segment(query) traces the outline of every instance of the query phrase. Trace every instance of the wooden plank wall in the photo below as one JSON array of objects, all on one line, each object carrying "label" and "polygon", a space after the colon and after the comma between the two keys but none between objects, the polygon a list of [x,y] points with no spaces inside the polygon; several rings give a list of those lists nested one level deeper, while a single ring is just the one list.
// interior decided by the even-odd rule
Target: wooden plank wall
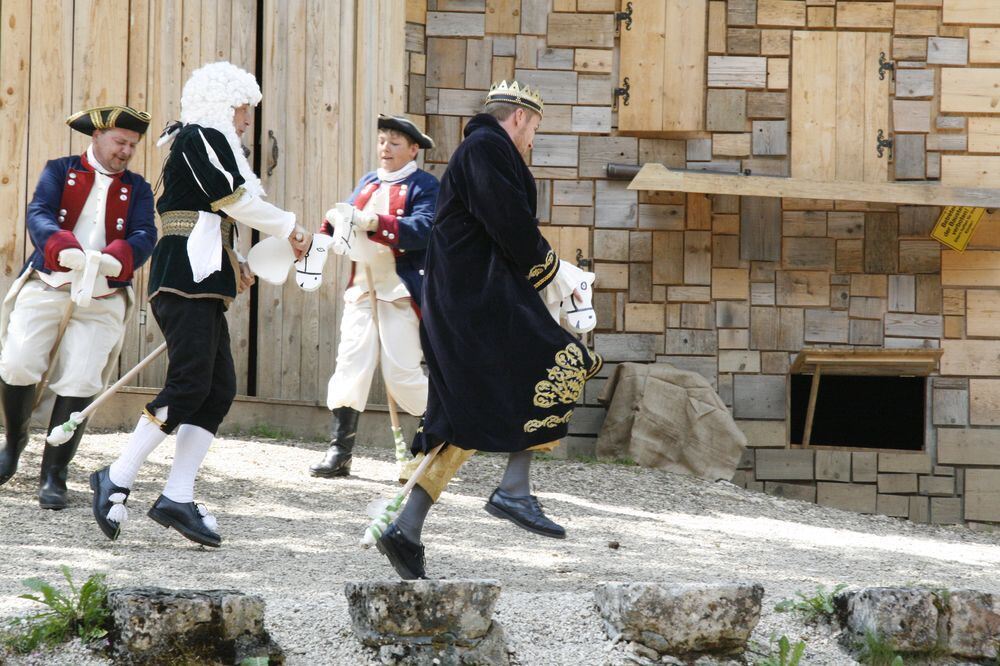
[{"label": "wooden plank wall", "polygon": [[[405,112],[406,76],[405,6],[402,0],[381,0],[369,3],[275,0],[264,3],[264,110],[262,132],[264,164],[268,166],[273,145],[277,144],[279,158],[271,175],[262,174],[263,184],[273,202],[295,212],[306,226],[317,229],[326,210],[349,196],[361,174],[375,166],[376,117],[379,112],[397,114]],[[326,383],[333,371],[343,286],[349,276],[349,264],[341,261],[328,268],[326,279],[338,287],[304,294],[291,280],[282,287],[262,284],[259,289],[257,396],[325,403]],[[377,393],[373,402],[385,401]]]},{"label": "wooden plank wall", "polygon": [[[1000,404],[1000,328],[1000,215],[987,217],[965,255],[946,253],[929,236],[938,208],[675,193],[632,192],[605,177],[605,164],[655,161],[679,168],[751,169],[758,174],[788,175],[789,136],[793,30],[850,31],[861,53],[855,69],[869,69],[887,45],[897,61],[897,82],[884,81],[884,109],[860,108],[852,128],[857,134],[872,134],[863,116],[881,114],[898,123],[896,137],[917,137],[907,154],[895,156],[896,177],[907,159],[922,168],[907,168],[907,178],[936,178],[937,159],[964,144],[965,119],[937,111],[936,87],[947,62],[958,62],[964,28],[940,23],[942,2],[822,2],[754,0],[709,1],[705,131],[655,136],[620,134],[609,90],[617,84],[618,53],[591,29],[619,7],[613,0],[491,1],[409,0],[407,31],[414,39],[425,31],[426,54],[409,76],[408,110],[423,115],[439,147],[427,154],[427,169],[440,174],[492,79],[515,77],[540,87],[547,108],[529,164],[537,180],[542,231],[563,258],[588,257],[597,273],[595,346],[607,359],[606,375],[620,362],[666,362],[703,374],[730,407],[752,446],[734,480],[746,487],[843,508],[903,517],[922,522],[1000,521],[1000,507],[986,493],[988,474],[967,485],[965,474],[1000,465],[1000,426],[992,406]],[[788,448],[787,375],[791,358],[805,346],[857,348],[944,347],[942,375],[930,380],[926,415],[926,450],[919,453],[860,451],[803,451]],[[604,412],[595,399],[605,379],[590,381],[562,452],[591,454]],[[869,169],[874,144],[860,148],[848,142],[841,154],[841,168]],[[981,143],[1000,146],[1000,129],[981,118]],[[856,97],[866,106],[872,91],[846,75],[841,84],[859,86]],[[986,59],[995,47],[984,33],[975,52]],[[568,14],[575,16],[576,28],[567,31]],[[831,146],[830,161],[837,167],[837,151]],[[521,20],[508,19],[517,8]]]},{"label": "wooden plank wall", "polygon": [[[255,72],[257,31],[264,30],[262,160],[266,171],[273,133],[279,145],[279,164],[264,182],[271,201],[294,210],[306,226],[318,229],[324,210],[348,196],[359,176],[374,165],[375,118],[378,112],[403,113],[410,48],[422,56],[424,39],[406,41],[404,0],[379,0],[364,3],[303,0],[264,3],[264,16],[258,17],[256,0],[153,0],[129,3],[112,0],[2,0],[0,36],[0,123],[9,130],[0,141],[0,211],[4,226],[0,288],[6,292],[30,250],[23,226],[24,209],[46,160],[85,149],[88,140],[63,125],[68,114],[86,106],[125,102],[151,113],[154,121],[130,166],[155,186],[167,151],[154,147],[161,127],[178,116],[181,88],[193,69],[212,61],[227,60]],[[326,276],[331,288],[307,295],[294,286],[259,288],[257,395],[324,403],[326,382],[332,372],[338,331],[341,291],[349,272],[344,262],[331,262]],[[128,323],[120,368],[130,368],[163,340],[145,300],[146,269],[135,276],[138,315]],[[228,312],[240,393],[247,393],[250,367],[250,296],[242,295]],[[160,386],[166,369],[162,357],[139,376],[137,386]],[[245,255],[251,241],[251,233],[241,234],[241,249]],[[255,150],[249,133],[243,143]]]}]

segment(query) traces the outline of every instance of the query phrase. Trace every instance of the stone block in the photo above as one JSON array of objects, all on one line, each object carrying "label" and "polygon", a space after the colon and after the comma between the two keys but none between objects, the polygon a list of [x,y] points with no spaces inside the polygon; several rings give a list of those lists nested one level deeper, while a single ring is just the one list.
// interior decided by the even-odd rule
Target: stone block
[{"label": "stone block", "polygon": [[951,654],[972,659],[997,659],[1000,646],[1000,596],[988,593],[971,590],[951,590],[948,595],[947,604],[950,629],[947,648]]},{"label": "stone block", "polygon": [[232,590],[172,590],[148,587],[111,590],[107,602],[111,617],[111,651],[117,663],[236,663],[257,658],[276,664],[284,663],[284,655],[281,649],[270,637],[264,626],[265,603],[261,597]]},{"label": "stone block", "polygon": [[465,665],[510,664],[503,629],[493,619],[494,611],[500,592],[500,583],[494,580],[418,580],[414,581],[380,581],[346,582],[345,591],[354,631],[362,644],[378,649],[382,663]]},{"label": "stone block", "polygon": [[919,652],[931,650],[938,645],[938,623],[939,613],[934,590],[919,588],[900,588],[874,587],[857,590],[845,590],[835,596],[834,601],[842,626],[857,638],[863,640],[866,634],[874,633],[895,650],[903,652]]},{"label": "stone block", "polygon": [[758,584],[671,584],[632,582],[628,583],[600,583],[595,592],[595,600],[609,636],[614,640],[634,641],[654,650],[661,655],[725,654],[742,652],[760,616],[763,587]]}]

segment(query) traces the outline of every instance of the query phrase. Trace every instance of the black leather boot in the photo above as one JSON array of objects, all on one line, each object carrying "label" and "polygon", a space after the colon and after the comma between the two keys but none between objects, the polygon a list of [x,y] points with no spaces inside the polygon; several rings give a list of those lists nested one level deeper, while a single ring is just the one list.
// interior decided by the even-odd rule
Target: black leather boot
[{"label": "black leather boot", "polygon": [[350,472],[352,453],[356,439],[357,427],[360,412],[348,407],[341,407],[333,410],[330,445],[322,462],[311,466],[309,471],[313,476],[330,478],[348,476]]},{"label": "black leather boot", "polygon": [[[86,420],[77,427],[69,441],[59,446],[45,445],[41,466],[38,496],[40,506],[45,509],[60,510],[66,508],[66,501],[68,466],[76,452],[86,426]],[[90,397],[68,397],[56,395],[47,433],[68,421],[72,413],[81,411],[94,399]]]},{"label": "black leather boot", "polygon": [[5,444],[0,450],[0,485],[4,484],[16,473],[20,456],[28,441],[30,420],[35,396],[36,385],[20,386],[14,386],[0,380],[0,401],[3,405],[5,428]]}]

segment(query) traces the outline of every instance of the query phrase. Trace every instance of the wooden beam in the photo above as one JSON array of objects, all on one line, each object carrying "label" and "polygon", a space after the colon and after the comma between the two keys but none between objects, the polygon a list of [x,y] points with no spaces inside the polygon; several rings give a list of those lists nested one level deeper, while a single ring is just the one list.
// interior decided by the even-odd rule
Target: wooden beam
[{"label": "wooden beam", "polygon": [[691,192],[695,193],[853,201],[926,205],[952,205],[993,208],[1000,207],[1000,189],[953,187],[923,183],[868,183],[852,181],[813,181],[794,178],[727,174],[669,169],[661,164],[647,162],[629,185],[629,190]]},{"label": "wooden beam", "polygon": [[808,447],[811,439],[811,433],[814,417],[822,369],[822,365],[817,365],[811,382],[810,393],[807,408],[806,420],[804,425],[803,442],[803,447]]},{"label": "wooden beam", "polygon": [[944,349],[888,349],[854,350],[816,348],[807,348],[799,352],[793,362],[789,372],[793,374],[819,373],[821,368],[824,375],[925,376],[937,371]]}]

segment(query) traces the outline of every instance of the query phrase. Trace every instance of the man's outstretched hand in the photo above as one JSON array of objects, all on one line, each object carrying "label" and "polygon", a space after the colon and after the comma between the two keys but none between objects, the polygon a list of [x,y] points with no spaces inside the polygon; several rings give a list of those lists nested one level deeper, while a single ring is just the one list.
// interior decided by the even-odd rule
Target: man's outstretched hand
[{"label": "man's outstretched hand", "polygon": [[288,237],[289,242],[292,247],[296,261],[298,260],[310,249],[312,242],[312,233],[297,224],[295,228]]}]

